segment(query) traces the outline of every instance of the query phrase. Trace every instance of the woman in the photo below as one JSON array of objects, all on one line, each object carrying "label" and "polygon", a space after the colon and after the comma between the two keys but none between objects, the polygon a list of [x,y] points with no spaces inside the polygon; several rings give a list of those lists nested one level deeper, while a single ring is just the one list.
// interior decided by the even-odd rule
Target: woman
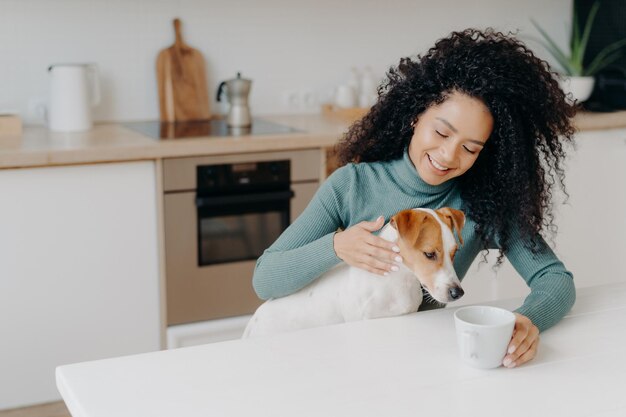
[{"label": "woman", "polygon": [[[467,219],[463,234],[464,243],[457,252],[454,263],[458,276],[462,278],[477,255],[484,249],[499,248],[498,265],[505,255],[532,290],[516,314],[515,330],[503,363],[507,367],[519,366],[535,357],[540,332],[554,325],[569,311],[575,300],[573,278],[541,237],[542,230],[554,231],[550,209],[551,185],[558,181],[563,188],[563,141],[571,141],[574,131],[571,121],[576,109],[567,102],[547,63],[539,59],[517,39],[499,32],[469,29],[440,40],[425,55],[414,60],[406,58],[389,71],[386,83],[380,87],[378,101],[364,118],[352,126],[338,147],[340,160],[347,164],[333,173],[321,187],[305,211],[258,260],[253,280],[256,292],[263,299],[285,296],[298,290],[341,261],[383,275],[394,267],[399,255],[392,249],[394,245],[372,234],[383,226],[385,220],[400,210],[417,207],[436,208],[447,206],[464,210]],[[420,310],[433,307],[432,303],[422,305]]]}]

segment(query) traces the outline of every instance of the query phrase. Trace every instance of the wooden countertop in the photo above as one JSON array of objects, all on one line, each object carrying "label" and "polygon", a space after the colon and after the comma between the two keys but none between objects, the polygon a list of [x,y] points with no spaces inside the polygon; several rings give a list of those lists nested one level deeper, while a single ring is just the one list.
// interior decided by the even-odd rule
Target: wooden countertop
[{"label": "wooden countertop", "polygon": [[626,127],[626,110],[609,113],[598,113],[582,112],[577,114],[574,120],[576,126],[580,131],[597,130],[620,128]]},{"label": "wooden countertop", "polygon": [[[0,169],[129,161],[203,155],[220,155],[253,152],[322,148],[333,146],[350,125],[347,121],[318,114],[304,115],[260,116],[262,119],[297,129],[302,132],[267,135],[192,138],[160,141],[132,130],[119,123],[109,123],[97,124],[91,131],[75,133],[54,133],[43,127],[26,127],[20,137],[0,137]],[[580,130],[587,130],[626,127],[626,111],[613,113],[599,114],[582,114],[576,117],[575,123]]]}]

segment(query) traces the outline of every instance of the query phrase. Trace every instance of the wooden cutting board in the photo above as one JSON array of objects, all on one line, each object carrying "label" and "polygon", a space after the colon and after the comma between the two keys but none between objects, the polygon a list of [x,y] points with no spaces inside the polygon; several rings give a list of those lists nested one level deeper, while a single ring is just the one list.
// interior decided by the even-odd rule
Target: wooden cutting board
[{"label": "wooden cutting board", "polygon": [[158,56],[156,65],[160,107],[160,121],[176,122],[181,121],[206,120],[211,117],[208,95],[204,58],[200,52],[184,43],[181,33],[181,23],[179,19],[174,19],[175,43],[171,46],[161,51]]}]

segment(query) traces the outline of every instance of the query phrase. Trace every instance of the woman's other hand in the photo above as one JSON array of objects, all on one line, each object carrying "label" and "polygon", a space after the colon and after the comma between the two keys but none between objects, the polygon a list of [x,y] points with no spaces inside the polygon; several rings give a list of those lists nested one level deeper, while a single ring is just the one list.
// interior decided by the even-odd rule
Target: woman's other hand
[{"label": "woman's other hand", "polygon": [[539,343],[539,330],[531,321],[528,317],[514,312],[516,317],[513,335],[508,347],[507,354],[503,360],[503,365],[508,368],[519,366],[529,361],[534,358],[537,352],[537,348]]},{"label": "woman's other hand", "polygon": [[380,237],[373,235],[372,232],[376,231],[383,227],[384,223],[384,217],[380,216],[373,222],[364,221],[334,235],[334,249],[338,257],[349,265],[366,270],[373,273],[381,275],[386,275],[391,271],[397,271],[402,259],[398,254],[399,250],[395,243],[387,241]]}]

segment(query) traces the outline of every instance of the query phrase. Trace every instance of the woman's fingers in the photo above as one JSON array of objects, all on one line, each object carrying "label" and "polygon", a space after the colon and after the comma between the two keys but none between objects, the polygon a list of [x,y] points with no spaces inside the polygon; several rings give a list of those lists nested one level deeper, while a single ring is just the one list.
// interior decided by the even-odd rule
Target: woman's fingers
[{"label": "woman's fingers", "polygon": [[401,256],[397,253],[387,248],[387,246],[377,246],[367,243],[363,249],[364,253],[383,261],[386,261],[391,264],[403,262]]},{"label": "woman's fingers", "polygon": [[516,318],[514,334],[508,347],[507,354],[503,360],[503,365],[510,368],[518,366],[530,360],[535,357],[539,339],[539,330],[531,321],[528,317],[515,313]]},{"label": "woman's fingers", "polygon": [[384,257],[387,251],[369,245],[358,255],[356,255],[356,266],[358,267],[380,275],[386,275],[390,272],[399,271],[399,264],[394,260],[388,260]]},{"label": "woman's fingers", "polygon": [[505,366],[510,368],[517,367],[533,359],[536,355],[539,342],[539,337],[529,346],[529,348],[525,350],[523,354],[509,362],[506,358],[504,361]]},{"label": "woman's fingers", "polygon": [[369,235],[364,239],[369,245],[380,247],[397,253],[401,251],[395,242],[391,242],[384,239],[369,232],[365,232]]},{"label": "woman's fingers", "polygon": [[381,259],[388,259],[395,262],[401,262],[403,261],[395,259],[399,256],[400,249],[395,242],[390,242],[384,239],[374,235],[368,232],[368,236],[365,237],[364,242],[370,246],[370,250],[368,253]]},{"label": "woman's fingers", "polygon": [[335,234],[333,243],[335,251],[338,257],[350,265],[355,266],[380,275],[386,275],[387,273],[399,270],[399,265],[402,261],[402,257],[398,254],[400,250],[394,242],[390,242],[372,233],[380,229],[384,224],[384,216],[379,216],[375,221],[363,221],[345,230]]},{"label": "woman's fingers", "polygon": [[384,224],[384,218],[383,216],[379,216],[376,220],[372,221],[364,221],[359,223],[358,226],[359,226],[367,231],[371,232],[379,230]]},{"label": "woman's fingers", "polygon": [[385,276],[389,274],[390,270],[388,264],[370,257],[359,263],[356,265],[360,268],[376,274]]}]

